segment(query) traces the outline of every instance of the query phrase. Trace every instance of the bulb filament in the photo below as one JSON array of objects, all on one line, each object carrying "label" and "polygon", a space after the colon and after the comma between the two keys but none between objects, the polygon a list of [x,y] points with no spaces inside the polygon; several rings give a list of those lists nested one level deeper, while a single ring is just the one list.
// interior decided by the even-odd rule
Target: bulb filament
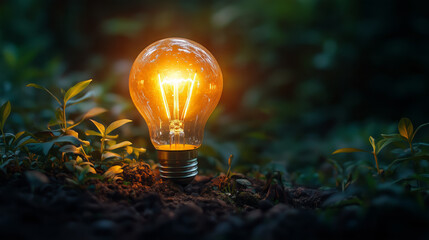
[{"label": "bulb filament", "polygon": [[[185,147],[184,122],[189,107],[192,94],[197,73],[195,72],[193,79],[189,78],[172,78],[166,77],[162,79],[160,74],[158,74],[158,78],[162,97],[167,117],[170,123],[169,127],[170,131],[170,148],[174,146],[177,150],[178,144],[183,144],[183,147]],[[180,111],[180,95],[186,88],[186,100],[181,113]],[[171,96],[171,92],[172,90],[173,110],[173,114],[171,114],[169,105],[168,96]],[[170,93],[170,95],[166,94]]]}]

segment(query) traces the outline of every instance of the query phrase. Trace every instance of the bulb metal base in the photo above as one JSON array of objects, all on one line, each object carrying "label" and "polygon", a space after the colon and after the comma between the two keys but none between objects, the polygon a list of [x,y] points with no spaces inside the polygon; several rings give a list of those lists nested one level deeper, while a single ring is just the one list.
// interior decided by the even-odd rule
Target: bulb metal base
[{"label": "bulb metal base", "polygon": [[191,150],[175,151],[157,150],[158,159],[160,167],[160,176],[165,180],[170,180],[174,182],[182,185],[186,185],[190,183],[198,173],[198,164],[197,160],[198,152],[196,148]]}]

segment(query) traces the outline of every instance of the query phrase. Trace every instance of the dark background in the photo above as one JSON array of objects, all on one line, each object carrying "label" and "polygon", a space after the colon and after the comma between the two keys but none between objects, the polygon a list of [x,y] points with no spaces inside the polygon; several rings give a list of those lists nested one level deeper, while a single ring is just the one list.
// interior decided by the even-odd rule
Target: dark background
[{"label": "dark background", "polygon": [[[23,129],[34,131],[43,129],[52,117],[54,102],[42,92],[24,86],[32,81],[52,89],[67,88],[77,82],[93,78],[92,89],[96,96],[92,102],[71,110],[73,115],[96,104],[111,110],[98,119],[106,124],[120,118],[132,118],[134,123],[124,128],[121,134],[121,139],[132,139],[135,145],[149,148],[147,158],[153,158],[155,152],[150,142],[146,125],[130,101],[128,90],[128,75],[134,58],[150,43],[166,37],[185,37],[200,43],[212,52],[221,66],[224,77],[224,91],[218,107],[207,124],[204,145],[200,151],[200,168],[202,173],[217,173],[224,170],[228,155],[234,154],[234,170],[248,173],[272,170],[281,170],[290,181],[300,184],[319,185],[326,180],[321,176],[331,152],[337,148],[349,146],[368,148],[367,141],[369,134],[379,139],[381,133],[394,132],[398,119],[409,116],[417,125],[429,121],[427,108],[429,84],[429,3],[425,1],[364,0],[296,1],[288,0],[196,1],[132,1],[108,0],[98,1],[68,0],[56,1],[13,0],[0,2],[0,103],[11,100],[13,115],[7,128],[15,131]],[[418,137],[427,139],[428,131],[422,132]],[[94,128],[88,122],[86,128]]]}]

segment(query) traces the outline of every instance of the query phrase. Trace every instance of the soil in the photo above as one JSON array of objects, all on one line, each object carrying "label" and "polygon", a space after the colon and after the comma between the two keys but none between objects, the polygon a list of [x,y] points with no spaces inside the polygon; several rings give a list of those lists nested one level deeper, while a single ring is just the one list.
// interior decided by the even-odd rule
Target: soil
[{"label": "soil", "polygon": [[[272,182],[266,182],[241,175],[237,175],[226,181],[225,176],[215,177],[197,176],[192,183],[184,187],[173,183],[160,180],[158,175],[139,167],[124,171],[124,180],[114,183],[110,183],[94,180],[82,189],[69,187],[61,175],[47,177],[39,172],[28,172],[21,176],[13,177],[3,181],[0,186],[0,239],[187,239],[355,239],[380,237],[385,238],[395,238],[408,231],[424,239],[427,235],[426,231],[422,231],[427,225],[427,219],[416,211],[393,206],[387,211],[361,215],[351,207],[329,216],[318,214],[325,200],[336,192],[302,188],[288,188]],[[400,224],[395,232],[390,232],[392,221],[388,217],[408,219],[408,223]],[[380,219],[387,220],[381,225]]]}]

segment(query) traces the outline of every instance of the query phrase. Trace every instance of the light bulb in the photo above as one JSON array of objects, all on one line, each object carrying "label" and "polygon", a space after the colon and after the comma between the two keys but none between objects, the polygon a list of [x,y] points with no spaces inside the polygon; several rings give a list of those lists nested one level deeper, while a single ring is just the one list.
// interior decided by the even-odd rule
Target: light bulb
[{"label": "light bulb", "polygon": [[187,184],[198,174],[197,159],[197,149],[201,146],[203,138],[205,125],[210,115],[215,108],[221,96],[223,85],[222,73],[216,60],[210,52],[198,43],[187,39],[179,38],[167,38],[156,42],[145,48],[137,57],[132,67],[129,79],[130,95],[136,107],[147,123],[152,143],[157,150],[160,167],[160,174],[163,179],[170,179],[176,182]]}]

